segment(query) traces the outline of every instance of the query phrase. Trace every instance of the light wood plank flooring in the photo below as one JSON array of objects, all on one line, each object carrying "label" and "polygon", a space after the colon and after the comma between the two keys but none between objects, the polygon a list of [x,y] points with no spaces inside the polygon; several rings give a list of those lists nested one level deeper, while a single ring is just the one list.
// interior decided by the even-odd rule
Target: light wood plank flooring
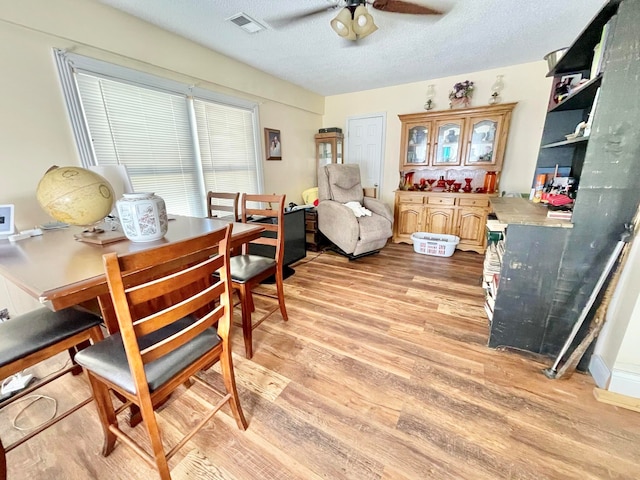
[{"label": "light wood plank flooring", "polygon": [[[234,333],[236,376],[249,430],[241,433],[227,412],[217,416],[171,460],[173,479],[474,479],[640,479],[640,414],[595,401],[592,380],[588,375],[576,373],[569,379],[549,380],[540,372],[553,361],[486,348],[488,329],[480,283],[483,256],[458,250],[451,259],[417,255],[409,245],[390,245],[379,254],[351,262],[331,252],[309,254],[306,261],[295,266],[296,273],[285,282],[289,320],[286,324],[277,312],[254,332],[254,359],[245,360],[239,328]],[[154,479],[154,472],[121,443],[109,457],[100,457],[102,436],[92,404],[8,454],[9,479]],[[160,415],[167,445],[174,443],[185,426],[194,424],[208,403],[206,393],[196,385],[161,408]],[[79,398],[90,393],[83,377],[68,377],[47,389],[63,409],[70,397]],[[0,416],[0,434],[6,442],[19,435],[10,422],[24,404],[5,409]],[[34,422],[46,414],[47,403],[39,401],[18,418],[19,425]],[[56,369],[65,362],[64,356],[40,368]],[[207,375],[215,382],[221,382],[215,366]],[[256,296],[258,312],[267,304]],[[139,427],[132,434],[143,437]]]}]

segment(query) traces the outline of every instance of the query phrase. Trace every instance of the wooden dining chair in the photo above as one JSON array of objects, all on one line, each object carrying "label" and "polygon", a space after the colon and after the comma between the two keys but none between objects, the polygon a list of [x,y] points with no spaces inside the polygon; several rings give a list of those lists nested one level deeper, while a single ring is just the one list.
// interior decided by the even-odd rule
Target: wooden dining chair
[{"label": "wooden dining chair", "polygon": [[[108,285],[120,331],[101,342],[82,351],[76,357],[77,362],[85,368],[91,384],[105,438],[102,453],[106,456],[111,453],[118,438],[159,471],[161,480],[171,479],[168,460],[228,402],[239,429],[245,430],[247,426],[237,395],[231,352],[231,290],[229,268],[229,244],[232,224],[202,236],[162,246],[156,249],[119,255],[112,253],[103,256]],[[193,380],[217,395],[214,408],[169,451],[165,452],[154,409],[181,385],[189,386]],[[139,408],[150,439],[151,452],[139,445],[118,426],[118,414],[133,404]],[[195,374],[207,368],[220,361],[225,390],[221,393]],[[115,411],[110,391],[126,399],[125,403]]]},{"label": "wooden dining chair", "polygon": [[208,191],[207,196],[207,201],[208,217],[213,218],[219,216],[213,212],[230,212],[235,222],[239,220],[238,204],[240,195],[239,191],[235,193],[217,192]]},{"label": "wooden dining chair", "polygon": [[[47,308],[40,308],[0,323],[0,379],[7,379],[60,353],[68,351],[74,354],[76,348],[80,348],[88,342],[95,344],[104,338],[100,327],[101,318],[93,313],[80,309],[70,308],[54,312]],[[19,439],[4,447],[0,441],[0,479],[6,479],[6,454],[31,438],[55,424],[91,401],[91,396],[62,413],[55,416]],[[80,373],[81,369],[73,360],[69,365],[49,375],[1,402],[0,409],[21,399],[47,384],[68,373]]]},{"label": "wooden dining chair", "polygon": [[[288,320],[284,296],[283,271],[284,239],[284,211],[285,195],[265,195],[243,194],[241,198],[242,212],[241,222],[246,223],[250,220],[259,224],[265,228],[265,233],[259,238],[242,246],[242,254],[232,257],[230,261],[232,284],[240,299],[242,318],[242,326],[246,357],[251,358],[253,354],[252,341],[252,331],[274,312],[279,308],[284,321]],[[252,314],[254,310],[253,297],[253,289],[263,281],[271,276],[275,277],[276,295],[264,294],[260,295],[278,299],[277,304],[256,321],[252,323]],[[273,247],[273,257],[269,257],[250,253],[250,245],[261,245]],[[268,204],[269,208],[264,208],[264,204]]]}]

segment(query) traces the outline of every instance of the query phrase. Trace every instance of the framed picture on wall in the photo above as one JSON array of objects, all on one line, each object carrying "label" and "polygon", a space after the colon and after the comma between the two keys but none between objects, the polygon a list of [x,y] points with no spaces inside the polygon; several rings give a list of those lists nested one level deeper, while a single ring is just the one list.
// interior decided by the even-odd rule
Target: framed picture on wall
[{"label": "framed picture on wall", "polygon": [[282,160],[281,151],[281,136],[280,131],[275,129],[265,128],[265,142],[266,160]]},{"label": "framed picture on wall", "polygon": [[0,205],[0,237],[4,237],[15,233],[14,220],[14,204],[7,204],[5,205]]}]

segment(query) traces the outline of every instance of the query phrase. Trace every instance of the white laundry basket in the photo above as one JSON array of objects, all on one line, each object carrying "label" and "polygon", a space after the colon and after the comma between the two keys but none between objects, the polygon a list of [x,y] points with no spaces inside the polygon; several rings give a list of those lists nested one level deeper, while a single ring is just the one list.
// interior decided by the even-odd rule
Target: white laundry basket
[{"label": "white laundry basket", "polygon": [[454,235],[440,234],[436,234],[425,232],[418,232],[411,234],[414,250],[416,253],[444,257],[449,257],[453,255],[455,248],[459,242],[460,238]]}]

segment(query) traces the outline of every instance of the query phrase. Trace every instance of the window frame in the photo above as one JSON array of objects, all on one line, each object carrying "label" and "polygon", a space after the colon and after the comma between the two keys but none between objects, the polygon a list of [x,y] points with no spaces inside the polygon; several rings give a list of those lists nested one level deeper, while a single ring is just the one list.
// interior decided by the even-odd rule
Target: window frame
[{"label": "window frame", "polygon": [[[256,185],[259,193],[264,193],[264,179],[261,158],[261,141],[258,116],[258,102],[234,97],[210,90],[120,65],[54,48],[53,51],[70,122],[76,142],[81,165],[86,168],[97,165],[96,156],[84,113],[75,75],[78,72],[118,82],[128,83],[136,86],[184,96],[187,103],[192,129],[196,129],[193,111],[193,100],[200,100],[247,111],[251,114],[255,157]],[[206,186],[202,160],[199,156],[196,160],[204,195],[200,195],[204,213],[206,210]],[[191,141],[197,141],[194,136]]]}]

